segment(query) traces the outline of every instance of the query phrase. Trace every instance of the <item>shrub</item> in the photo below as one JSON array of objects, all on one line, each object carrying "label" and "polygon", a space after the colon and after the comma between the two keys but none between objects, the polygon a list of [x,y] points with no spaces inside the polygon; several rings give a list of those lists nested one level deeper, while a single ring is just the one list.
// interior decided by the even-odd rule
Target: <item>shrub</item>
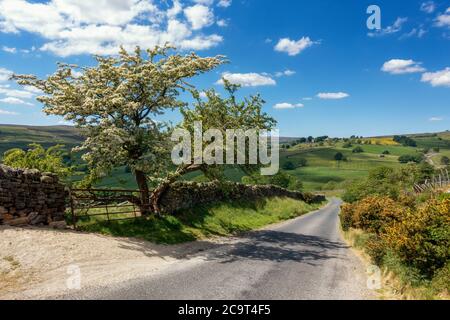
[{"label": "shrub", "polygon": [[350,228],[354,227],[353,220],[354,210],[354,206],[351,204],[346,203],[342,205],[340,215],[340,220],[342,228],[344,231],[348,231]]},{"label": "shrub", "polygon": [[399,162],[404,164],[412,162],[417,163],[419,163],[423,161],[423,156],[421,155],[403,155],[398,158]]},{"label": "shrub", "polygon": [[299,167],[303,167],[307,166],[308,161],[306,160],[308,159],[301,158],[299,159],[298,160],[298,165]]},{"label": "shrub", "polygon": [[359,146],[355,148],[351,151],[354,153],[363,153],[364,151],[362,147]]},{"label": "shrub", "polygon": [[42,172],[50,172],[55,174],[64,179],[68,177],[73,172],[73,168],[67,166],[64,160],[64,155],[65,153],[63,145],[56,145],[47,149],[45,149],[42,145],[36,144],[30,144],[29,149],[25,151],[21,149],[11,149],[5,152],[2,160],[5,165],[15,168],[30,169],[36,169]]},{"label": "shrub", "polygon": [[400,221],[395,222],[385,228],[385,232],[382,237],[388,247],[392,248],[399,256],[403,261],[415,267],[428,277],[432,277],[437,270],[445,266],[450,257],[450,199],[439,200],[431,199],[418,208],[416,211],[410,212]]},{"label": "shrub", "polygon": [[349,142],[347,142],[343,144],[343,148],[351,148],[353,145]]},{"label": "shrub", "polygon": [[390,151],[386,150],[385,151],[384,150],[382,154],[385,155],[390,155]]},{"label": "shrub", "polygon": [[398,143],[403,145],[404,146],[417,147],[417,145],[416,141],[411,138],[410,138],[406,136],[394,136],[393,140]]},{"label": "shrub", "polygon": [[289,161],[285,163],[284,163],[282,168],[285,170],[290,171],[295,170],[295,168],[296,168],[294,163],[290,161]]},{"label": "shrub", "polygon": [[433,289],[438,292],[443,292],[448,296],[450,293],[450,262],[447,262],[445,266],[436,272],[436,273],[433,279],[432,284]]},{"label": "shrub", "polygon": [[365,245],[365,250],[367,254],[371,257],[373,263],[377,265],[382,265],[385,255],[386,255],[387,249],[386,245],[380,237],[380,236],[375,235],[371,234],[368,239]]},{"label": "shrub", "polygon": [[379,234],[383,232],[386,226],[395,221],[399,221],[402,217],[404,208],[396,203],[397,202],[387,197],[373,196],[372,197],[368,197],[360,201],[354,205],[352,219],[353,226],[371,233]]},{"label": "shrub", "polygon": [[345,157],[344,156],[341,152],[337,152],[334,157],[334,160],[339,161],[343,161]]},{"label": "shrub", "polygon": [[339,186],[337,182],[335,181],[330,181],[326,183],[327,184],[322,185],[321,190],[336,190]]}]

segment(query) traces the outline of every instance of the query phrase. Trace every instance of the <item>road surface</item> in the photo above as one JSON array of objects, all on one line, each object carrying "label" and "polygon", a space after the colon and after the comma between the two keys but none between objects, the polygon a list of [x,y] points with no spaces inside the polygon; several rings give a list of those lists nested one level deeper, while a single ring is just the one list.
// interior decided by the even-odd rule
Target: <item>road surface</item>
[{"label": "road surface", "polygon": [[321,210],[264,230],[252,232],[233,241],[227,242],[174,263],[164,270],[149,277],[134,280],[107,287],[94,288],[80,291],[78,294],[64,297],[71,299],[195,299],[203,300],[218,299],[234,300],[309,299],[375,299],[374,293],[367,289],[365,271],[360,261],[342,241],[338,227],[339,200],[333,199],[329,205]]}]

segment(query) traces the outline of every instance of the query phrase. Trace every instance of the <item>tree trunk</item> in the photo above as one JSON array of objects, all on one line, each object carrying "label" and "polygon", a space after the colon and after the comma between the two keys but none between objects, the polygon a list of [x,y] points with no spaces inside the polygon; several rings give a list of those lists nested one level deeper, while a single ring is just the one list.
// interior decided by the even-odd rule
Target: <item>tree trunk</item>
[{"label": "tree trunk", "polygon": [[140,210],[142,215],[150,215],[151,213],[150,201],[150,197],[148,185],[146,176],[144,172],[137,170],[135,172],[136,181],[140,191]]}]

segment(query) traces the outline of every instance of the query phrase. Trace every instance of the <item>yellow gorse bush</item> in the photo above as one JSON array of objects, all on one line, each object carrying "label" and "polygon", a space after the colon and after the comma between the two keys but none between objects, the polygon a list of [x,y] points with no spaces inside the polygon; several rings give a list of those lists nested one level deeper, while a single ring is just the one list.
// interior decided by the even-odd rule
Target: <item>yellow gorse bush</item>
[{"label": "yellow gorse bush", "polygon": [[371,196],[353,204],[344,204],[341,213],[341,221],[343,229],[356,228],[364,230],[374,235],[368,245],[369,253],[373,253],[372,258],[379,263],[384,254],[389,251],[394,253],[405,263],[414,267],[424,276],[431,277],[448,263],[450,256],[450,199],[430,199],[417,206],[406,200],[398,202],[387,197]]}]

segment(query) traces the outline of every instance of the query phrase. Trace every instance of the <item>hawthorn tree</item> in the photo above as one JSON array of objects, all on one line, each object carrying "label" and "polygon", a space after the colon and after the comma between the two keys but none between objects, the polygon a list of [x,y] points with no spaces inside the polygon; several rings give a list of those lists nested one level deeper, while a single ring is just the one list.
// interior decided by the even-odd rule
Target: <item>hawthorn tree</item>
[{"label": "hawthorn tree", "polygon": [[150,214],[148,176],[158,172],[167,165],[169,153],[167,149],[170,130],[169,125],[154,120],[155,116],[186,105],[179,97],[180,92],[194,88],[187,81],[191,78],[214,69],[225,61],[222,56],[204,58],[192,53],[185,55],[169,53],[172,47],[167,45],[143,51],[138,46],[132,54],[121,48],[118,56],[103,57],[94,55],[96,66],[80,68],[76,65],[58,64],[57,71],[46,79],[39,79],[33,75],[13,75],[20,85],[32,86],[42,91],[43,95],[37,98],[44,106],[43,111],[49,115],[63,116],[66,120],[74,122],[77,127],[81,128],[87,139],[77,150],[85,151],[83,157],[90,167],[89,184],[111,172],[113,168],[120,166],[129,166],[133,172],[138,186],[141,191],[140,203],[142,214]]},{"label": "hawthorn tree", "polygon": [[[195,124],[201,122],[203,132],[212,129],[226,140],[227,130],[232,129],[238,129],[244,132],[248,130],[255,130],[258,138],[261,130],[271,131],[276,126],[276,120],[261,110],[265,102],[260,95],[256,95],[244,98],[241,102],[237,100],[236,93],[240,86],[231,83],[225,79],[223,79],[226,96],[222,98],[214,89],[206,90],[204,99],[200,97],[200,93],[194,89],[190,90],[195,100],[193,107],[184,106],[180,109],[183,119],[178,128],[186,130],[191,138],[194,136]],[[151,207],[158,215],[160,212],[159,202],[161,197],[171,184],[187,174],[192,172],[201,171],[209,180],[222,180],[224,171],[227,166],[204,162],[200,164],[195,164],[195,146],[191,143],[190,150],[190,156],[189,163],[183,163],[178,166],[176,170],[169,172],[165,178],[161,180],[158,186],[151,195]],[[249,151],[250,151],[248,138],[245,141],[245,164],[235,165],[245,172],[251,174],[262,167],[258,164],[250,163]],[[240,151],[238,147],[238,143],[235,143],[233,150],[224,149],[220,151],[224,164],[228,154],[233,152],[233,157],[238,158]],[[202,150],[207,150],[211,145],[213,139],[203,139]],[[215,154],[214,150],[210,153]]]}]

